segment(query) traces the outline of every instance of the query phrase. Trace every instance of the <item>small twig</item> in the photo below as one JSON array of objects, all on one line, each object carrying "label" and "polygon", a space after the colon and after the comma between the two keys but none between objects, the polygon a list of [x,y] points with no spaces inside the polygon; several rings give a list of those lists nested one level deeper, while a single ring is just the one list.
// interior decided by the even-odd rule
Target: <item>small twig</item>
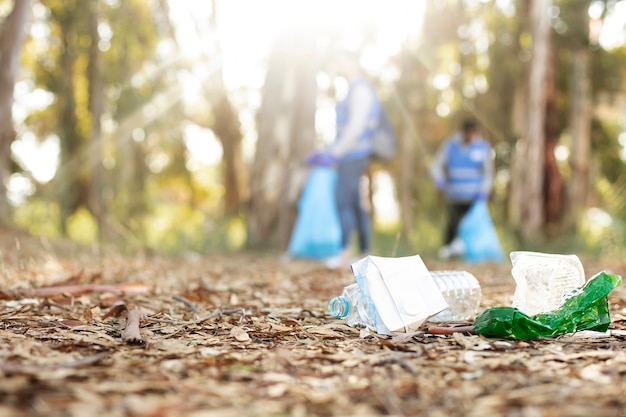
[{"label": "small twig", "polygon": [[374,366],[383,366],[389,364],[396,363],[409,373],[414,376],[418,374],[416,369],[408,362],[401,358],[397,356],[388,356],[390,357],[383,358],[374,364]]},{"label": "small twig", "polygon": [[54,302],[47,298],[46,298],[41,305],[43,307],[54,307],[62,310],[68,312],[72,312],[72,309],[68,308],[64,306]]},{"label": "small twig", "polygon": [[145,313],[139,309],[133,309],[128,311],[128,314],[126,322],[126,326],[122,334],[122,340],[128,343],[139,344],[144,344],[145,341],[140,332],[139,326],[140,324],[140,320],[145,317]]},{"label": "small twig", "polygon": [[400,345],[405,343],[411,340],[416,336],[420,336],[424,334],[424,331],[420,330],[417,331],[404,333],[395,336],[390,340],[391,344],[396,345]]},{"label": "small twig", "polygon": [[110,308],[108,312],[103,315],[102,320],[104,320],[111,316],[119,317],[119,315],[123,312],[127,312],[128,310],[126,304],[122,303],[116,303]]},{"label": "small twig", "polygon": [[22,313],[27,312],[32,309],[33,305],[24,304],[26,305],[23,305],[17,309],[13,310],[9,310],[0,312],[0,317],[9,318],[18,314]]},{"label": "small twig", "polygon": [[182,333],[191,331],[191,330],[181,327],[174,332],[169,334],[166,334],[160,337],[157,337],[156,340],[162,340],[167,339],[178,336],[179,335]]},{"label": "small twig", "polygon": [[474,334],[475,332],[473,326],[469,325],[470,326],[447,327],[432,326],[428,327],[428,333],[433,334],[440,334],[444,335],[446,334],[461,333],[467,333]]},{"label": "small twig", "polygon": [[180,295],[175,295],[174,294],[173,299],[180,302],[184,304],[191,309],[193,313],[198,313],[198,309],[195,303]]}]

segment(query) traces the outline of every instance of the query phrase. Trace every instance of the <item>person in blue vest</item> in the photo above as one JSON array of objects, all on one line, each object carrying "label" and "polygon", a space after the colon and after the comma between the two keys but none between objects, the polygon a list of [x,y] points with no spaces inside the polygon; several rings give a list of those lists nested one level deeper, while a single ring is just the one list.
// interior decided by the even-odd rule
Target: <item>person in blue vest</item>
[{"label": "person in blue vest", "polygon": [[461,125],[461,131],[454,134],[443,142],[437,153],[430,168],[430,173],[434,181],[436,188],[445,194],[447,205],[447,224],[444,237],[444,245],[439,251],[440,258],[445,259],[462,255],[465,249],[463,243],[458,237],[458,229],[461,221],[470,208],[473,202],[477,200],[487,200],[493,185],[494,172],[493,153],[491,145],[479,135],[478,124],[472,119],[464,119]]},{"label": "person in blue vest", "polygon": [[374,88],[365,78],[359,63],[359,56],[355,52],[343,50],[334,54],[333,60],[337,75],[345,78],[349,85],[346,97],[336,104],[336,137],[333,143],[322,152],[313,154],[306,160],[310,164],[333,165],[337,168],[336,202],[342,233],[342,250],[340,254],[326,261],[326,265],[330,270],[350,265],[352,251],[350,244],[354,230],[358,231],[360,257],[368,255],[371,247],[371,223],[369,215],[364,206],[361,191],[361,179],[369,164],[372,151],[372,138],[380,120],[381,105]]}]

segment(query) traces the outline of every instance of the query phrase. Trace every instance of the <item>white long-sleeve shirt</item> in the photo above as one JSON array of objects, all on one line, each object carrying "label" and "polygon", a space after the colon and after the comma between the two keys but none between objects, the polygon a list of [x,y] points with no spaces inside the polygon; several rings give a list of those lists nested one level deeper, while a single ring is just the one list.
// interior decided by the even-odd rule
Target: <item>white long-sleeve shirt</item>
[{"label": "white long-sleeve shirt", "polygon": [[347,153],[359,147],[359,138],[370,122],[370,112],[376,100],[375,94],[372,88],[367,84],[363,82],[359,82],[351,85],[352,91],[350,91],[348,98],[348,119],[346,124],[337,133],[337,137],[334,143],[330,146],[329,151],[334,157],[338,159],[342,157]]}]

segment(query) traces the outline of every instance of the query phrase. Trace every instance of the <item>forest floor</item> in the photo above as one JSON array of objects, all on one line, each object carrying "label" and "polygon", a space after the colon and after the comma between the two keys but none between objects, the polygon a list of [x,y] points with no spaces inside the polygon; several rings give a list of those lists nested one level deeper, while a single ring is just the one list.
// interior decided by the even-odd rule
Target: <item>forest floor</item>
[{"label": "forest floor", "polygon": [[[617,335],[591,338],[580,333],[535,341],[494,340],[468,334],[440,335],[417,333],[392,337],[361,333],[326,315],[326,303],[354,279],[349,271],[329,272],[315,262],[297,261],[286,262],[268,255],[246,254],[168,257],[151,255],[126,257],[112,253],[96,254],[66,242],[53,242],[20,234],[0,232],[0,416],[130,416],[155,417],[184,416],[443,416],[625,416],[626,400],[626,339]],[[424,260],[429,270],[466,269],[481,281],[484,307],[509,304],[515,287],[508,264],[467,265]],[[613,330],[626,328],[626,287],[620,286],[609,295]],[[582,259],[588,276],[604,270],[625,276],[625,259]],[[138,321],[140,334],[128,334],[126,329]]]}]

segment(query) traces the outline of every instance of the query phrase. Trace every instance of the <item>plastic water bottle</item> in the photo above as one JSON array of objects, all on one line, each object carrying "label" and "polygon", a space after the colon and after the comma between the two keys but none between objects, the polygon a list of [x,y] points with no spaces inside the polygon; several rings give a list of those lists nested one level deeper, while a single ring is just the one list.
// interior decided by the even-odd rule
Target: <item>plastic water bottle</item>
[{"label": "plastic water bottle", "polygon": [[477,279],[471,273],[464,271],[451,270],[449,271],[430,271],[431,275],[441,293],[450,307],[433,316],[429,320],[433,322],[443,322],[468,320],[478,312],[482,296],[481,288]]},{"label": "plastic water bottle", "polygon": [[376,325],[370,314],[367,303],[357,283],[354,283],[344,288],[342,295],[331,299],[328,304],[328,314],[335,318],[344,319],[349,326],[354,327],[368,327],[374,330],[376,329]]}]

